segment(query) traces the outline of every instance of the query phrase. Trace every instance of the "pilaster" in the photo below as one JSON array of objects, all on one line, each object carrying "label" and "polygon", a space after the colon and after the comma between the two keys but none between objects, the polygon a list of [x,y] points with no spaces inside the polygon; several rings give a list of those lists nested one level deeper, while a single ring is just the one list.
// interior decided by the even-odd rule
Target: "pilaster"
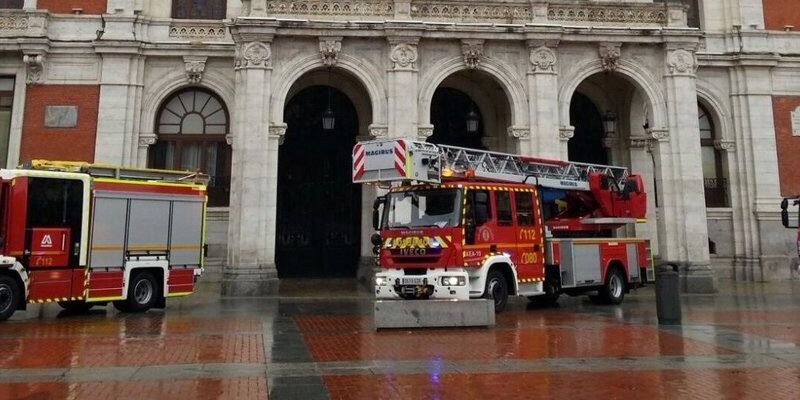
[{"label": "pilaster", "polygon": [[658,226],[660,259],[675,262],[681,266],[682,287],[686,292],[707,293],[716,292],[716,280],[710,266],[702,168],[701,147],[696,134],[699,130],[697,107],[696,73],[697,63],[693,47],[689,45],[669,45],[665,54],[666,68],[664,79],[668,113],[667,118],[667,133],[653,132],[654,139],[658,140],[656,171],[660,205],[660,218]]},{"label": "pilaster", "polygon": [[529,68],[527,76],[529,105],[529,113],[531,117],[531,134],[526,138],[520,140],[520,150],[526,154],[539,157],[559,159],[563,157],[566,151],[566,142],[560,140],[561,132],[559,128],[558,97],[558,59],[556,49],[557,42],[529,41]]},{"label": "pilaster", "polygon": [[[234,59],[235,79],[235,92],[231,144],[232,148],[231,193],[228,235],[228,255],[223,273],[222,294],[228,296],[258,296],[277,292],[278,284],[275,263],[275,250],[277,171],[277,150],[282,136],[286,129],[285,125],[269,126],[271,88],[273,27],[262,21],[247,21],[243,22],[236,20],[231,28],[236,47]],[[255,0],[251,7],[257,6]]]},{"label": "pilaster", "polygon": [[417,67],[418,57],[418,44],[419,38],[414,36],[389,37],[389,49],[390,67],[388,71],[388,108],[388,135],[392,137],[400,137],[413,138],[417,135],[418,119],[417,97],[419,82],[419,72]]}]

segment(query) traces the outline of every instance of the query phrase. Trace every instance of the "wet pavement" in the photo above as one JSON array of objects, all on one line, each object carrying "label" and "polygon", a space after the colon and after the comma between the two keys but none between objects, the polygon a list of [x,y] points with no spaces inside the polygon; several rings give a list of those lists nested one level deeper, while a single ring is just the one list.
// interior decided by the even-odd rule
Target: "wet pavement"
[{"label": "wet pavement", "polygon": [[520,298],[498,317],[496,328],[373,331],[371,320],[372,305],[369,292],[350,281],[284,281],[280,298],[224,299],[210,293],[169,302],[168,310],[137,315],[119,314],[111,307],[99,308],[86,315],[66,315],[55,305],[33,308],[0,325],[0,399],[187,399],[375,399],[566,398],[718,399],[725,398],[792,399],[800,398],[800,283],[756,284],[722,283],[721,293],[713,296],[683,296],[684,325],[675,327],[657,325],[652,287],[630,294],[621,306],[597,306],[584,297],[562,299],[557,308],[534,308]]}]

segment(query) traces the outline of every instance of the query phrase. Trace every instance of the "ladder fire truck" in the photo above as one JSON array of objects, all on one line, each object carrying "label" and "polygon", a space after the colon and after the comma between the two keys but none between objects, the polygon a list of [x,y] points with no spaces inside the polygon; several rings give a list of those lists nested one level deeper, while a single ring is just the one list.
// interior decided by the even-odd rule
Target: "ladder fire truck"
[{"label": "ladder fire truck", "polygon": [[55,302],[70,311],[86,311],[94,305],[111,302],[122,312],[140,312],[165,306],[165,298],[191,294],[203,264],[207,176],[195,172],[146,169],[129,169],[105,165],[70,162],[34,161],[24,167],[0,170],[0,321],[8,319],[17,310],[24,310],[27,304]]},{"label": "ladder fire truck", "polygon": [[794,221],[790,221],[790,216],[789,209],[790,205],[796,209],[800,206],[800,197],[792,197],[788,198],[783,198],[781,205],[781,217],[784,227],[797,230],[797,254],[800,258],[800,216],[798,216],[798,219]]},{"label": "ladder fire truck", "polygon": [[455,299],[486,298],[494,300],[495,312],[503,311],[509,295],[526,296],[532,301],[552,303],[563,293],[570,295],[590,293],[593,301],[617,304],[622,302],[626,292],[654,279],[649,243],[646,239],[612,237],[617,228],[643,221],[647,200],[641,176],[629,174],[626,168],[557,161],[399,139],[360,142],[353,149],[353,179],[355,183],[375,184],[389,191],[374,202],[373,227],[380,232],[371,237],[380,267],[375,279],[376,299]]}]

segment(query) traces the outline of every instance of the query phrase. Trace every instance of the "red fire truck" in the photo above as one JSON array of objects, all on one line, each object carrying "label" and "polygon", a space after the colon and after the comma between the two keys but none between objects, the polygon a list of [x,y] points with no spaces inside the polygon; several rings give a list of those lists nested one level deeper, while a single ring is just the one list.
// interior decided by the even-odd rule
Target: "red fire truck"
[{"label": "red fire truck", "polygon": [[782,222],[784,226],[789,229],[798,229],[797,244],[797,254],[800,258],[800,215],[797,220],[793,222],[790,219],[789,209],[790,205],[797,209],[800,204],[800,197],[784,198],[781,204],[782,213],[781,211]]},{"label": "red fire truck", "polygon": [[112,302],[119,311],[138,312],[165,307],[165,298],[191,294],[203,264],[207,176],[193,172],[144,169],[131,169],[95,164],[64,162],[35,161],[18,169],[0,169],[0,321],[8,319],[16,310],[25,309],[27,304],[56,302],[69,311],[84,311],[96,304]]},{"label": "red fire truck", "polygon": [[654,279],[648,240],[613,236],[618,227],[641,222],[646,213],[647,200],[642,179],[623,168],[548,160],[399,139],[360,142],[353,149],[353,180],[357,183],[376,184],[389,192],[375,201],[373,224],[378,233],[372,238],[380,267],[375,279],[375,294],[378,299],[454,299],[493,298],[496,312],[503,311],[509,295],[525,296],[534,301],[555,302],[562,293],[573,295],[591,293],[594,301],[619,304],[629,290]]}]

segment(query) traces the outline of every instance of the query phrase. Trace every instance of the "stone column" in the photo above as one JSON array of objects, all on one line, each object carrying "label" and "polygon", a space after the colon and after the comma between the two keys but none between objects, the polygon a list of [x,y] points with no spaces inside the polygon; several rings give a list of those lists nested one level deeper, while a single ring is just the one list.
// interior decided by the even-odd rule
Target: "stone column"
[{"label": "stone column", "polygon": [[697,65],[693,47],[687,45],[683,48],[670,45],[666,52],[667,69],[664,79],[667,107],[667,131],[654,131],[654,138],[658,140],[656,172],[660,204],[660,219],[658,225],[660,259],[681,263],[682,286],[685,291],[697,293],[710,293],[716,291],[716,280],[710,268],[710,258],[708,248],[708,231],[705,205],[700,143],[696,136],[699,129],[695,72]]},{"label": "stone column", "polygon": [[557,55],[553,45],[537,41],[528,41],[530,56],[530,67],[527,75],[530,123],[530,136],[526,139],[520,139],[520,150],[525,154],[545,158],[566,159],[566,142],[560,141],[561,133],[559,128]]},{"label": "stone column", "polygon": [[419,79],[417,65],[418,55],[417,46],[419,37],[389,37],[390,56],[390,69],[388,73],[388,134],[392,137],[402,137],[416,139],[418,125],[418,113],[417,102]]},{"label": "stone column", "polygon": [[631,173],[638,174],[642,176],[647,194],[648,194],[646,222],[642,223],[637,223],[634,228],[635,237],[650,239],[651,245],[651,250],[654,255],[658,255],[658,246],[659,242],[657,233],[658,215],[657,217],[656,196],[657,188],[654,182],[654,152],[656,143],[651,137],[640,135],[632,135],[629,139],[629,147],[630,167]]},{"label": "stone column", "polygon": [[231,29],[236,46],[235,59],[235,97],[232,126],[232,172],[227,261],[223,273],[222,294],[228,296],[255,296],[278,292],[278,284],[275,263],[276,194],[277,178],[277,147],[286,126],[269,127],[271,87],[272,57],[271,45],[274,29],[259,21],[236,21]]},{"label": "stone column", "polygon": [[780,188],[774,118],[772,107],[772,83],[770,69],[775,64],[775,60],[741,62],[741,64],[730,70],[735,142],[739,145],[737,151],[729,156],[729,160],[733,160],[732,170],[738,169],[738,173],[729,177],[735,182],[731,186],[731,197],[734,214],[736,253],[735,267],[737,279],[762,281],[791,278],[790,266],[791,260],[785,245],[786,232],[778,221],[780,198]]}]

